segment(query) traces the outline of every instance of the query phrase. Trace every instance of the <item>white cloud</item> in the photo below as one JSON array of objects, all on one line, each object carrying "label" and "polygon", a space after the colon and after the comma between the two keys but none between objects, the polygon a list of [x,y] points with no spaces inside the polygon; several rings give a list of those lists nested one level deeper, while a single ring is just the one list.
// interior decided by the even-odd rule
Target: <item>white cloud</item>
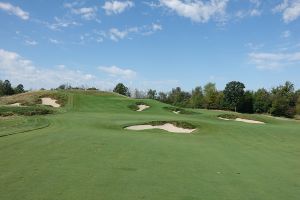
[{"label": "white cloud", "polygon": [[74,14],[82,15],[81,16],[81,17],[87,20],[91,20],[96,18],[97,8],[95,7],[85,7],[81,8],[75,9],[72,10]]},{"label": "white cloud", "polygon": [[80,15],[83,19],[88,20],[92,20],[97,18],[97,9],[98,11],[97,7],[82,7],[78,8],[74,7],[78,5],[77,4],[76,1],[75,3],[68,3],[64,4],[64,7],[69,8],[71,12],[72,13],[76,15]]},{"label": "white cloud", "polygon": [[34,46],[38,44],[39,43],[34,40],[25,40],[25,44],[29,46]]},{"label": "white cloud", "polygon": [[39,21],[40,23],[44,24],[49,28],[53,30],[61,30],[61,28],[67,28],[73,26],[79,26],[80,24],[75,21],[71,19],[64,19],[56,17],[54,17],[54,22],[52,23],[45,22]]},{"label": "white cloud", "polygon": [[251,3],[255,5],[257,7],[259,7],[261,4],[261,0],[249,0],[250,2]]},{"label": "white cloud", "polygon": [[10,14],[11,14],[15,15],[24,20],[28,20],[29,18],[29,13],[24,11],[20,7],[12,5],[13,4],[2,2],[0,2],[0,9],[1,9],[9,13]]},{"label": "white cloud", "polygon": [[50,38],[49,41],[50,43],[55,44],[61,44],[62,42],[55,39]]},{"label": "white cloud", "polygon": [[152,24],[152,27],[153,31],[157,31],[162,30],[162,25],[158,24],[154,24],[156,23]]},{"label": "white cloud", "polygon": [[249,42],[245,44],[245,47],[252,49],[250,50],[255,50],[255,51],[260,49],[264,47],[264,44],[260,43],[261,44],[257,44],[250,42]]},{"label": "white cloud", "polygon": [[110,76],[117,77],[125,78],[126,79],[130,79],[134,78],[137,74],[136,72],[130,69],[123,69],[116,66],[109,66],[111,67],[104,66],[100,66],[98,69],[110,75]]},{"label": "white cloud", "polygon": [[294,53],[250,53],[249,56],[251,62],[256,65],[257,68],[260,69],[277,70],[282,68],[285,67],[291,66],[297,64],[299,65],[300,63],[300,52],[296,52]]},{"label": "white cloud", "polygon": [[257,9],[252,9],[252,11],[251,9],[249,13],[250,15],[251,16],[260,16],[261,15],[261,11]]},{"label": "white cloud", "polygon": [[132,34],[135,34],[144,35],[144,36],[153,34],[158,31],[161,31],[162,29],[162,25],[154,23],[151,25],[146,25],[139,27],[133,27],[122,30],[120,30],[116,28],[112,28],[106,33],[101,33],[103,37],[107,37],[112,40],[117,42],[118,41],[129,37],[131,33]]},{"label": "white cloud", "polygon": [[283,38],[289,38],[291,36],[291,32],[288,30],[287,30],[283,32],[282,35]]},{"label": "white cloud", "polygon": [[119,14],[125,11],[125,10],[130,8],[134,6],[134,3],[131,1],[106,1],[102,8],[104,9],[107,15],[118,14]]},{"label": "white cloud", "polygon": [[226,13],[226,9],[228,1],[229,0],[208,0],[210,1],[194,0],[185,1],[179,0],[159,0],[162,5],[175,12],[179,15],[188,18],[192,20],[192,21],[204,23],[209,21],[212,18],[224,20],[225,19],[223,19]]},{"label": "white cloud", "polygon": [[66,66],[62,65],[49,69],[37,67],[33,64],[33,62],[20,56],[20,55],[14,52],[3,50],[5,49],[0,49],[0,78],[11,80],[14,84],[22,83],[27,88],[38,89],[42,87],[47,88],[56,87],[60,84],[67,83],[73,86],[89,85],[90,86],[101,86],[110,87],[112,86],[108,83],[100,80],[91,74],[85,73],[81,71],[68,69]]},{"label": "white cloud", "polygon": [[275,7],[273,10],[275,12],[282,12],[284,22],[287,23],[291,22],[297,19],[300,15],[300,0],[283,0],[283,2]]}]

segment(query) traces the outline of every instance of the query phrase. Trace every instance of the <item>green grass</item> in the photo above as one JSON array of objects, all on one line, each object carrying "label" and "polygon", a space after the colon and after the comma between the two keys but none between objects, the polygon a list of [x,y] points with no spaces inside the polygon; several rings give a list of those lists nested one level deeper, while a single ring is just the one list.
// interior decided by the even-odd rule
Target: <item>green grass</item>
[{"label": "green grass", "polygon": [[[218,115],[231,112],[200,110],[194,110],[200,115],[177,115],[164,109],[167,105],[151,100],[143,100],[150,108],[142,112],[133,112],[128,106],[135,103],[135,100],[110,93],[72,91],[68,93],[69,98],[61,113],[43,116],[16,116],[10,119],[0,119],[0,132],[14,132],[14,128],[35,129],[35,125],[29,120],[38,119],[50,124],[35,130],[22,132],[4,137],[0,137],[0,200],[51,200],[55,199],[72,200],[97,200],[101,199],[110,200],[132,200],[136,199],[163,200],[219,200],[223,199],[234,200],[299,200],[300,192],[300,124],[297,120],[281,120],[261,115],[242,115],[246,118],[252,118],[267,123],[263,125],[249,124],[241,122],[219,120]],[[191,134],[179,134],[158,130],[131,131],[122,129],[125,125],[148,123],[153,121],[179,121],[186,122],[195,126],[197,130]]]}]

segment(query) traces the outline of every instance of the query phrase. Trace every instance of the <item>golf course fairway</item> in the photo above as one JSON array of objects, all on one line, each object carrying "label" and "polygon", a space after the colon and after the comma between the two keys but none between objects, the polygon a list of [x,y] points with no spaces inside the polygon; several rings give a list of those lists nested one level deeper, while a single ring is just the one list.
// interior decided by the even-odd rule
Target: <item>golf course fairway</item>
[{"label": "golf course fairway", "polygon": [[[163,108],[169,105],[152,100],[142,99],[150,108],[138,113],[128,107],[137,100],[110,93],[98,92],[68,91],[68,101],[63,108],[54,108],[60,111],[58,113],[40,116],[26,116],[5,117],[0,119],[0,200],[138,200],[142,199],[157,200],[296,200],[300,198],[300,121],[277,119],[263,115],[244,115],[263,122],[266,124],[250,124],[232,120],[228,121],[219,119],[218,115],[227,111],[193,110],[193,114],[176,114]],[[138,131],[127,130],[123,127],[151,122],[152,121],[181,121],[196,125],[196,130],[190,134],[172,133],[158,129]]]}]

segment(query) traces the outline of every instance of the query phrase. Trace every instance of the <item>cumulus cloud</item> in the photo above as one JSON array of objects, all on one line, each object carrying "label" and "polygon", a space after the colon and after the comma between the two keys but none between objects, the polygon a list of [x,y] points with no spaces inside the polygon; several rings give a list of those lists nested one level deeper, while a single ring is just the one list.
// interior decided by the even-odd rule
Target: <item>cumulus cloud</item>
[{"label": "cumulus cloud", "polygon": [[85,73],[81,71],[68,69],[66,66],[62,65],[49,69],[38,67],[35,66],[32,61],[24,58],[15,52],[8,51],[0,48],[0,77],[11,80],[14,83],[22,83],[25,87],[29,88],[38,89],[42,87],[46,88],[57,87],[59,84],[66,83],[70,84],[74,86],[79,86],[87,84],[91,86],[104,85],[109,85],[106,83],[102,82],[95,77],[91,74]]},{"label": "cumulus cloud", "polygon": [[297,19],[300,15],[300,0],[283,0],[283,2],[277,5],[273,10],[275,12],[281,12],[283,16],[282,16],[285,23],[288,23],[293,21]]},{"label": "cumulus cloud", "polygon": [[34,40],[25,40],[25,44],[29,46],[35,46],[39,43]]},{"label": "cumulus cloud", "polygon": [[106,73],[111,76],[115,77],[119,77],[127,79],[131,79],[135,77],[136,77],[137,73],[134,71],[130,69],[123,69],[116,66],[108,66],[110,67],[104,66],[100,66],[98,69]]},{"label": "cumulus cloud", "polygon": [[56,39],[50,38],[49,37],[49,42],[53,44],[61,44],[62,42]]},{"label": "cumulus cloud", "polygon": [[150,25],[143,25],[145,26],[127,28],[122,30],[120,30],[116,28],[111,28],[107,33],[103,33],[102,31],[102,36],[107,37],[112,40],[117,42],[118,41],[129,37],[131,33],[132,34],[135,34],[144,35],[144,36],[153,34],[158,31],[161,31],[162,29],[162,25],[155,23],[154,23]]},{"label": "cumulus cloud", "polygon": [[295,52],[293,53],[250,53],[249,55],[250,61],[254,64],[255,64],[258,69],[277,70],[282,68],[285,67],[291,66],[297,64],[299,65],[300,63],[300,52]]},{"label": "cumulus cloud", "polygon": [[104,9],[107,15],[118,14],[119,14],[125,11],[125,10],[130,8],[134,6],[134,3],[131,1],[106,1],[102,8]]},{"label": "cumulus cloud", "polygon": [[289,38],[291,36],[291,32],[288,30],[287,30],[283,32],[282,35],[283,38]]},{"label": "cumulus cloud", "polygon": [[29,13],[21,9],[20,7],[12,5],[13,4],[2,2],[0,2],[0,9],[5,11],[9,13],[10,14],[16,15],[17,16],[23,20],[28,20],[29,18]]},{"label": "cumulus cloud", "polygon": [[54,22],[52,23],[44,22],[40,21],[40,23],[44,24],[49,28],[53,30],[61,30],[62,28],[66,28],[74,26],[79,26],[80,24],[75,21],[71,19],[66,19],[55,17],[54,18]]},{"label": "cumulus cloud", "polygon": [[78,4],[72,3],[66,3],[64,6],[67,8],[69,8],[71,12],[72,13],[76,15],[80,15],[83,19],[88,20],[92,20],[97,18],[97,9],[98,11],[97,7],[82,7],[78,8],[74,7]]},{"label": "cumulus cloud", "polygon": [[192,0],[188,1],[182,0],[160,0],[161,5],[175,12],[180,16],[188,18],[193,21],[203,23],[207,22],[212,18],[218,19],[221,18],[221,22],[223,19],[224,15],[225,17],[228,0],[211,0],[207,1],[197,0]]}]

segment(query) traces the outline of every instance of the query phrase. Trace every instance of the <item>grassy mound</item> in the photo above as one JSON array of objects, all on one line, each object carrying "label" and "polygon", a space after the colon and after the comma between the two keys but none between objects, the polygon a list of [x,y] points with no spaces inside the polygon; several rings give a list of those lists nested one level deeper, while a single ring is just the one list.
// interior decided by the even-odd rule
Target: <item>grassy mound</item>
[{"label": "grassy mound", "polygon": [[35,106],[21,107],[17,107],[1,106],[0,109],[0,116],[4,117],[8,116],[17,115],[31,116],[36,115],[43,115],[50,114],[54,113],[54,110],[44,106]]},{"label": "grassy mound", "polygon": [[128,105],[128,108],[134,111],[140,110],[139,109],[139,107],[137,106],[142,105],[150,106],[146,103],[142,102],[135,102],[135,103]]},{"label": "grassy mound", "polygon": [[222,118],[234,120],[238,118],[243,118],[239,116],[234,114],[221,114],[217,116],[220,118]]},{"label": "grassy mound", "polygon": [[48,120],[44,118],[36,117],[31,117],[15,116],[11,116],[13,117],[9,117],[0,119],[1,120],[0,133],[0,137],[3,137],[16,134],[27,132],[31,131],[48,127],[50,124]]},{"label": "grassy mound", "polygon": [[164,109],[169,111],[172,112],[179,112],[179,114],[195,114],[195,112],[189,111],[182,108],[174,107],[163,107]]},{"label": "grassy mound", "polygon": [[9,96],[5,96],[0,98],[0,105],[7,105],[16,103],[20,103],[22,105],[29,106],[33,106],[42,103],[41,98],[48,97],[57,100],[57,103],[61,105],[62,106],[66,105],[68,98],[68,94],[65,93],[60,91],[35,91],[33,92],[28,92],[20,94]]}]

